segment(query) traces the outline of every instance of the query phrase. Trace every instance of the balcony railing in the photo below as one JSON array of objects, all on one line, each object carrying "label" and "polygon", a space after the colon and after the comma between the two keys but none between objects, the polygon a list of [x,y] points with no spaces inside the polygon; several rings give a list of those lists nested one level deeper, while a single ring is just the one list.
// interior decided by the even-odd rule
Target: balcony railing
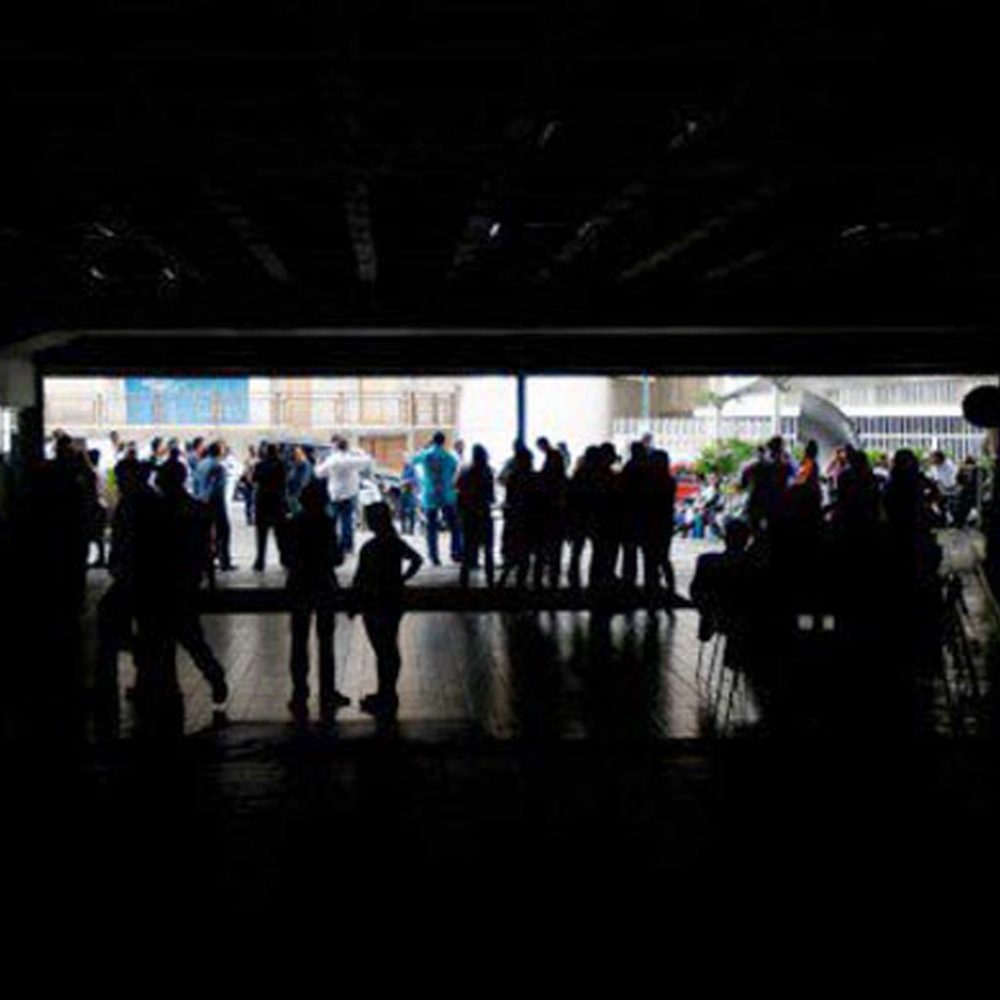
[{"label": "balcony railing", "polygon": [[49,427],[72,429],[108,430],[130,426],[159,427],[267,427],[273,429],[363,430],[382,429],[424,429],[453,427],[457,419],[457,393],[432,391],[301,393],[252,393],[238,404],[216,392],[186,394],[182,402],[169,394],[154,392],[131,402],[125,393],[69,394],[48,389],[45,398],[46,421]]}]

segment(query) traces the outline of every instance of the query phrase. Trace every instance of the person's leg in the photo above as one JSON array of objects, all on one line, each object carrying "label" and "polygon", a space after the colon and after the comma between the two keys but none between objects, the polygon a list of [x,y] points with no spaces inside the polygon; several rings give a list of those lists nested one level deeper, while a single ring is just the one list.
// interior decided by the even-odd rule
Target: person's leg
[{"label": "person's leg", "polygon": [[462,559],[464,551],[463,540],[463,531],[454,505],[446,505],[443,509],[445,523],[450,535],[450,554],[453,562],[458,562]]},{"label": "person's leg", "polygon": [[117,700],[118,670],[117,664],[119,651],[123,646],[130,623],[124,589],[118,582],[114,582],[98,602],[97,611],[98,645],[97,684],[101,692],[113,692]]},{"label": "person's leg", "polygon": [[439,513],[438,509],[434,507],[429,507],[426,511],[426,523],[427,543],[429,558],[433,565],[440,565],[438,545],[439,522],[438,524]]},{"label": "person's leg", "polygon": [[556,532],[550,540],[549,559],[550,587],[554,590],[558,589],[561,583],[562,569],[563,545],[563,538],[561,532]]},{"label": "person's leg", "polygon": [[348,704],[349,700],[336,689],[335,678],[335,657],[334,653],[335,617],[334,611],[329,601],[323,600],[316,609],[316,624],[319,649],[319,690],[322,715],[327,716],[336,708]]},{"label": "person's leg", "polygon": [[293,712],[305,710],[309,695],[308,677],[309,671],[308,643],[312,612],[307,603],[303,602],[293,609],[290,620],[292,637],[290,667],[292,683],[292,692],[291,705]]},{"label": "person's leg", "polygon": [[256,513],[256,557],[254,565],[254,570],[261,571],[265,568],[266,562],[267,536],[268,526],[266,519],[262,515],[259,509]]},{"label": "person's leg", "polygon": [[488,588],[492,588],[494,584],[494,529],[492,517],[488,515],[481,526],[481,544],[483,551],[483,560]]},{"label": "person's leg", "polygon": [[342,555],[353,553],[354,543],[354,507],[351,499],[336,501],[335,507],[340,543],[340,547]]},{"label": "person's leg", "polygon": [[224,569],[229,569],[232,565],[230,546],[231,533],[227,507],[224,499],[216,503],[217,541],[220,565]]},{"label": "person's leg", "polygon": [[215,656],[205,637],[198,615],[193,609],[183,609],[179,615],[176,639],[191,658],[197,668],[211,685],[213,701],[219,704],[228,698],[228,687],[226,683],[224,668]]},{"label": "person's leg", "polygon": [[378,686],[377,697],[384,707],[393,708],[399,703],[396,689],[401,662],[398,646],[398,632],[402,614],[395,612],[387,613],[369,614],[364,616],[364,624],[377,658]]},{"label": "person's leg", "polygon": [[637,580],[638,566],[638,546],[634,538],[629,537],[625,540],[622,547],[623,551],[623,558],[622,573],[624,582],[629,586],[635,586]]},{"label": "person's leg", "polygon": [[473,567],[474,558],[477,548],[477,537],[474,516],[463,516],[462,521],[465,546],[460,573],[460,584],[463,588],[468,586],[470,571]]},{"label": "person's leg", "polygon": [[579,588],[581,584],[581,563],[583,550],[586,539],[585,534],[581,531],[577,530],[572,536],[571,541],[570,560],[568,570],[568,582],[571,588]]}]

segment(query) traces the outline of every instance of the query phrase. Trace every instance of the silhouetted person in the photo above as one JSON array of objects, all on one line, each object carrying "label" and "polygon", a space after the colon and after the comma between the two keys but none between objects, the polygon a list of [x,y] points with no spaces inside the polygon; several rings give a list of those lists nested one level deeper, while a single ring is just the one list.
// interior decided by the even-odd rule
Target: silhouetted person
[{"label": "silhouetted person", "polygon": [[315,616],[317,641],[319,649],[319,692],[321,717],[328,721],[332,719],[336,708],[349,704],[351,700],[336,690],[335,681],[333,594],[338,588],[334,569],[341,561],[334,520],[327,512],[328,493],[325,483],[313,479],[302,489],[300,511],[288,522],[286,541],[282,556],[288,572],[287,587],[292,603],[291,625],[292,641],[290,668],[293,690],[289,708],[293,716],[301,722],[308,718],[309,676],[308,645],[311,623]]},{"label": "silhouetted person", "polygon": [[212,699],[219,710],[229,696],[223,668],[211,649],[204,635],[197,609],[197,594],[211,559],[211,531],[214,515],[207,505],[191,497],[185,489],[186,470],[180,461],[166,461],[156,472],[156,485],[162,496],[162,528],[164,536],[162,575],[164,586],[162,611],[169,617],[167,623],[171,634],[186,652],[211,686]]},{"label": "silhouetted person", "polygon": [[474,566],[477,554],[482,549],[487,583],[490,588],[494,583],[494,538],[492,508],[495,496],[493,472],[489,465],[488,455],[483,445],[473,445],[471,463],[460,472],[457,481],[458,509],[463,528],[464,549],[460,580],[463,587],[468,586],[470,569]]},{"label": "silhouetted person", "polygon": [[[538,518],[534,548],[534,586],[539,589],[547,576],[548,585],[555,590],[559,585],[562,572],[562,553],[566,529],[568,483],[562,452],[549,446],[545,453],[545,462],[536,479]],[[547,439],[541,438],[542,443],[548,444]]]},{"label": "silhouetted person", "polygon": [[613,468],[617,458],[613,445],[606,443],[599,447],[592,482],[592,499],[593,503],[590,533],[593,549],[589,580],[590,588],[606,589],[616,582],[615,570],[621,538],[622,510],[622,494],[618,475]]},{"label": "silhouetted person", "polygon": [[640,537],[640,547],[643,554],[645,587],[651,598],[659,592],[661,577],[668,595],[671,599],[675,593],[675,577],[670,557],[674,523],[674,513],[676,497],[676,481],[671,472],[669,455],[664,451],[655,449],[649,454],[647,476],[647,488],[643,496],[639,511]]},{"label": "silhouetted person", "polygon": [[143,480],[141,463],[120,462],[118,479],[118,498],[112,518],[108,568],[111,584],[102,596],[97,608],[98,642],[98,688],[105,708],[110,710],[109,722],[117,719],[118,701],[118,655],[121,650],[133,648],[133,623],[136,613],[135,576],[137,510],[140,504],[156,502],[151,487]]},{"label": "silhouetted person", "polygon": [[523,588],[526,583],[536,530],[537,497],[532,452],[522,445],[518,445],[506,478],[504,506],[504,521],[502,543],[503,566],[499,582],[500,586],[504,585],[509,574],[514,571],[517,588]]},{"label": "silhouetted person", "polygon": [[970,455],[965,458],[957,473],[957,482],[958,492],[954,512],[954,524],[956,528],[964,528],[972,511],[976,506],[978,501],[980,471],[975,458]]},{"label": "silhouetted person", "polygon": [[365,513],[368,526],[375,536],[361,548],[353,586],[357,607],[361,610],[366,631],[376,656],[378,679],[378,691],[363,697],[360,706],[363,711],[380,717],[393,716],[398,708],[397,682],[401,664],[398,646],[398,633],[403,611],[402,606],[403,586],[421,569],[422,557],[403,541],[394,530],[390,509],[382,501],[367,506]]},{"label": "silhouetted person", "polygon": [[767,442],[767,458],[758,482],[758,488],[761,492],[760,505],[763,512],[764,524],[767,529],[772,528],[786,513],[788,488],[792,478],[792,467],[786,456],[782,437],[776,435]]},{"label": "silhouetted person", "polygon": [[814,440],[809,440],[805,448],[803,460],[795,475],[788,494],[788,514],[794,525],[793,531],[798,539],[804,544],[815,544],[821,527],[822,509],[822,494],[819,479],[819,471],[817,462],[818,446]]},{"label": "silhouetted person", "polygon": [[570,544],[570,557],[568,573],[568,582],[571,587],[578,589],[581,585],[581,564],[584,548],[592,533],[592,524],[594,516],[594,476],[599,454],[597,446],[588,446],[580,458],[568,484],[567,493],[567,533]]},{"label": "silhouetted person", "polygon": [[219,442],[213,442],[207,449],[205,456],[197,466],[197,473],[195,498],[206,504],[210,512],[215,538],[215,552],[221,571],[229,571],[235,569],[232,563],[230,552],[230,543],[231,533],[227,505],[227,476],[226,469],[222,461],[222,448]]},{"label": "silhouetted person", "polygon": [[[646,523],[651,513],[651,479],[649,465],[650,453],[642,441],[634,441],[630,447],[630,458],[621,471],[619,482],[622,502],[622,523],[621,527],[622,549],[622,580],[629,586],[636,586],[638,570],[638,554],[642,541],[648,533]],[[652,575],[650,563],[644,559],[644,575],[648,589]]]},{"label": "silhouetted person", "polygon": [[753,534],[759,534],[763,529],[766,521],[765,498],[766,493],[767,467],[766,450],[763,446],[759,446],[756,451],[755,459],[742,469],[740,480],[741,488],[748,494],[747,507],[747,517]]},{"label": "silhouetted person", "polygon": [[268,533],[274,532],[280,555],[282,540],[280,535],[286,516],[286,469],[278,454],[277,445],[268,444],[261,459],[254,468],[253,479],[255,492],[256,556],[253,569],[258,572],[264,571],[266,564]]},{"label": "silhouetted person", "polygon": [[879,529],[882,501],[878,482],[863,451],[848,446],[843,449],[843,467],[838,471],[836,500],[833,506],[833,522],[838,537],[851,549],[864,549],[873,544]]}]

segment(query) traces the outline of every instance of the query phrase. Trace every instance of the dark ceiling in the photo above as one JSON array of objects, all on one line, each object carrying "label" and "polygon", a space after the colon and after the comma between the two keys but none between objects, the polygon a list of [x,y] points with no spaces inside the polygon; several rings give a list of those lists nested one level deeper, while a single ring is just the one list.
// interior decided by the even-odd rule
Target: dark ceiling
[{"label": "dark ceiling", "polygon": [[6,339],[49,328],[370,325],[665,325],[682,323],[991,322],[996,315],[997,181],[993,155],[995,38],[983,4],[911,4],[891,12],[877,4],[751,0],[630,4],[617,0],[428,0],[421,2],[146,0],[34,1],[3,12],[0,89],[7,180],[0,205],[0,326]]}]

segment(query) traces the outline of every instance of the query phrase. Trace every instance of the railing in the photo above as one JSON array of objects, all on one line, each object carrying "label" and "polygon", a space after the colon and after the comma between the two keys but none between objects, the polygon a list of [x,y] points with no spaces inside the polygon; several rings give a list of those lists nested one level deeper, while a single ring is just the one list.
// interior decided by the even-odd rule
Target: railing
[{"label": "railing", "polygon": [[[715,417],[684,417],[657,418],[647,422],[637,418],[621,418],[614,421],[613,438],[619,452],[626,455],[629,443],[650,431],[657,446],[667,449],[677,461],[692,461],[705,446],[714,442],[717,436],[722,439],[736,438],[758,444],[772,436],[772,417],[746,416],[734,417],[722,416],[717,423]],[[886,415],[878,417],[853,417],[862,448],[890,453],[901,448],[915,448],[925,453],[939,448],[958,462],[969,456],[982,457],[985,433],[959,417]],[[797,438],[798,421],[796,417],[782,416],[781,432],[789,441]]]},{"label": "railing", "polygon": [[70,394],[48,390],[45,399],[46,421],[49,427],[102,431],[130,426],[267,427],[273,429],[310,428],[331,430],[410,429],[451,428],[457,421],[457,393],[432,391],[301,393],[253,393],[236,401],[217,392],[189,393],[181,401],[167,393],[154,392],[132,401],[125,393]]}]

